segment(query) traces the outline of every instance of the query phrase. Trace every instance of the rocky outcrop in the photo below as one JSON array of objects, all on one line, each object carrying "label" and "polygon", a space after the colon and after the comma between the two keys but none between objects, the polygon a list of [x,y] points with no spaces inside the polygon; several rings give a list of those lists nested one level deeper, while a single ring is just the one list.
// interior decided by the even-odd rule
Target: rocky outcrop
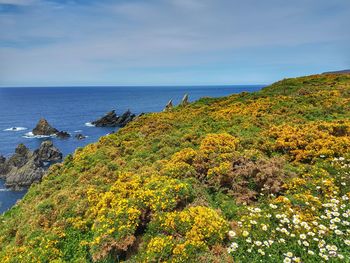
[{"label": "rocky outcrop", "polygon": [[187,106],[189,103],[189,98],[188,94],[185,94],[180,104],[182,106]]},{"label": "rocky outcrop", "polygon": [[53,141],[43,141],[39,147],[40,148],[34,151],[34,155],[39,162],[57,162],[61,160],[62,160],[62,154],[59,149],[54,146],[52,142]]},{"label": "rocky outcrop", "polygon": [[132,111],[128,110],[125,113],[119,117],[118,122],[118,126],[123,127],[125,126],[130,122],[136,117],[136,115],[130,112]]},{"label": "rocky outcrop", "polygon": [[0,178],[3,178],[1,176],[4,172],[4,165],[6,161],[6,158],[4,156],[0,155]]},{"label": "rocky outcrop", "polygon": [[[189,103],[189,95],[187,94],[185,94],[180,103],[179,106],[187,106]],[[168,102],[163,110],[163,112],[165,112],[172,109],[174,107],[172,99],[170,99],[169,102]]]},{"label": "rocky outcrop", "polygon": [[106,115],[99,119],[95,121],[91,122],[94,126],[99,127],[115,127],[116,122],[117,124],[118,117],[114,110],[111,111],[106,114]]},{"label": "rocky outcrop", "polygon": [[7,161],[4,157],[0,158],[0,178],[5,180],[5,186],[11,188],[15,190],[19,190],[26,187],[30,186],[33,182],[39,182],[42,178],[48,166],[53,163],[58,162],[62,160],[62,153],[55,147],[51,141],[44,141],[37,150],[33,152],[28,149],[24,144],[19,144],[16,149],[14,154]]},{"label": "rocky outcrop", "polygon": [[116,110],[109,111],[106,115],[101,118],[91,123],[97,127],[123,127],[128,123],[132,121],[136,116],[136,115],[132,113],[130,112],[132,111],[128,110],[120,116],[117,115],[115,111]]},{"label": "rocky outcrop", "polygon": [[40,119],[38,123],[34,129],[32,131],[33,135],[46,135],[48,136],[56,134],[58,132],[60,132],[55,128],[54,128],[50,125],[46,119],[42,118],[43,119]]},{"label": "rocky outcrop", "polygon": [[86,138],[86,136],[80,133],[78,134],[76,134],[75,137],[76,139],[81,140]]},{"label": "rocky outcrop", "polygon": [[168,103],[166,105],[163,111],[167,111],[173,108],[173,103],[171,98]]},{"label": "rocky outcrop", "polygon": [[35,128],[32,131],[33,135],[37,135],[48,136],[56,135],[57,137],[62,139],[69,138],[70,136],[70,134],[64,131],[60,131],[50,125],[46,119],[43,118],[39,120],[39,121]]},{"label": "rocky outcrop", "polygon": [[62,131],[60,131],[55,134],[58,138],[63,139],[69,138],[71,136],[68,132]]}]

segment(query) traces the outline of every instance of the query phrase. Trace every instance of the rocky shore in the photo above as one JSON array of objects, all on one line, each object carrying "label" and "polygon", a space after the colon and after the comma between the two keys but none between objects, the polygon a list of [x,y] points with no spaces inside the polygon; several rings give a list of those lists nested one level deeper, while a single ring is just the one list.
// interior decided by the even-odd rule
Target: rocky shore
[{"label": "rocky shore", "polygon": [[44,141],[36,151],[31,151],[23,144],[19,144],[16,149],[14,154],[8,159],[0,155],[0,179],[5,180],[5,186],[14,190],[19,190],[30,186],[32,183],[39,182],[42,178],[48,166],[53,163],[60,162],[62,159],[62,154],[59,149],[55,147],[51,141]]},{"label": "rocky shore", "polygon": [[[48,140],[41,143],[40,147],[36,151],[31,151],[23,144],[19,144],[16,149],[14,154],[8,159],[0,155],[0,179],[5,180],[5,186],[14,190],[19,190],[28,187],[32,184],[41,180],[47,168],[53,163],[60,162],[62,159],[62,153],[55,147],[51,141]],[[134,120],[137,116],[129,110],[118,116],[114,110],[112,110],[104,115],[104,116],[90,123],[97,127],[124,127],[130,122]],[[31,133],[35,136],[55,136],[63,140],[72,136],[66,131],[61,131],[52,126],[45,118],[41,118]],[[187,94],[186,93],[180,104],[181,106],[185,106],[189,103]],[[84,134],[79,133],[73,136],[78,140],[82,140],[86,138]],[[172,100],[171,99],[164,110],[169,110],[173,108]],[[141,112],[139,116],[144,115]]]}]

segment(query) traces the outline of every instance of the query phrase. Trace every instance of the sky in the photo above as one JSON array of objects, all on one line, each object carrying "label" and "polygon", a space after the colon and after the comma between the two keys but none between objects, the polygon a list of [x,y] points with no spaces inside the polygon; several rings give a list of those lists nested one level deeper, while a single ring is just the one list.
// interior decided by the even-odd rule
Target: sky
[{"label": "sky", "polygon": [[98,85],[220,85],[243,84],[267,84],[285,78],[350,68],[350,0],[344,0],[185,0],[0,0],[0,86],[71,86]]}]

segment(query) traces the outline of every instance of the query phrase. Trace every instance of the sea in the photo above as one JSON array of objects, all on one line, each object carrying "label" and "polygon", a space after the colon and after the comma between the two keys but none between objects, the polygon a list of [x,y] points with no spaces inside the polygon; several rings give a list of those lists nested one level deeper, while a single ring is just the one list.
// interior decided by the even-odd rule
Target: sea
[{"label": "sea", "polygon": [[[162,111],[167,103],[171,98],[176,106],[187,93],[191,102],[203,97],[219,97],[244,91],[253,92],[261,89],[263,85],[230,85],[226,86],[192,86],[183,87],[161,86],[127,87],[22,87],[0,88],[0,154],[8,158],[13,154],[16,147],[19,143],[23,143],[32,150],[37,149],[43,140],[52,140],[55,146],[59,148],[64,155],[73,153],[75,149],[97,141],[102,136],[116,130],[116,128],[100,128],[92,126],[91,122],[101,117],[113,108],[119,116],[128,109],[136,114]],[[36,125],[40,118],[45,118],[56,129],[69,132],[72,136],[68,139],[60,139],[52,137],[37,137],[32,135],[31,131]],[[4,182],[0,180],[0,214],[12,207],[27,191],[12,191],[5,188]],[[78,140],[73,136],[79,133],[86,135],[86,139]]]}]

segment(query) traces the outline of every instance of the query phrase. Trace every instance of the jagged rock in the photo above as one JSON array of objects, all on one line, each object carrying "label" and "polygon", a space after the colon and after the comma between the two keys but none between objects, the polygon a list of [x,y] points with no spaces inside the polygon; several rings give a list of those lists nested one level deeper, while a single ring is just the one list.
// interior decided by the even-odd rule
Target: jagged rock
[{"label": "jagged rock", "polygon": [[75,137],[76,139],[81,140],[86,138],[86,136],[83,136],[85,135],[78,133],[80,134],[76,134]]},{"label": "jagged rock", "polygon": [[62,153],[55,147],[53,145],[51,141],[44,141],[40,146],[40,148],[32,152],[23,144],[19,144],[16,149],[14,155],[7,160],[1,157],[0,166],[0,178],[5,179],[5,186],[13,189],[18,190],[29,186],[35,182],[39,182],[42,178],[46,170],[47,166],[55,162],[58,162],[62,160]]},{"label": "jagged rock", "polygon": [[119,117],[117,122],[119,127],[123,127],[130,122],[136,117],[136,115],[130,112],[132,111],[128,110],[123,114],[123,115]]},{"label": "jagged rock", "polygon": [[14,190],[20,190],[27,187],[36,182],[39,182],[44,174],[45,171],[43,167],[39,167],[32,161],[28,161],[25,165],[19,168],[13,167],[8,173],[5,178],[5,186]]},{"label": "jagged rock", "polygon": [[1,176],[4,172],[4,165],[6,161],[6,158],[4,156],[0,155],[0,180],[2,177]]},{"label": "jagged rock", "polygon": [[129,110],[124,113],[120,116],[118,116],[115,112],[115,110],[109,111],[106,115],[101,118],[91,123],[97,127],[124,127],[124,126],[135,118],[135,114],[132,114]]},{"label": "jagged rock", "polygon": [[71,136],[68,132],[62,131],[58,131],[60,132],[55,133],[58,138],[63,139],[69,138]]},{"label": "jagged rock", "polygon": [[172,99],[170,99],[168,103],[166,105],[163,111],[167,111],[173,108],[173,106]]},{"label": "jagged rock", "polygon": [[65,139],[70,137],[70,135],[68,132],[64,131],[60,131],[50,125],[46,119],[43,118],[39,120],[39,121],[35,128],[32,131],[33,135],[41,135],[48,136],[55,135],[59,138],[61,139]]},{"label": "jagged rock", "polygon": [[38,123],[34,129],[32,131],[33,134],[36,135],[47,135],[47,136],[55,134],[59,131],[51,126],[46,119],[42,118],[43,119],[40,119]]},{"label": "jagged rock", "polygon": [[5,165],[16,167],[22,167],[28,160],[31,154],[30,150],[23,144],[21,144],[23,143],[19,144],[15,150],[15,154],[7,160],[6,164]]},{"label": "jagged rock", "polygon": [[45,141],[41,143],[40,148],[34,151],[34,154],[39,162],[57,162],[61,160],[62,160],[62,154],[58,148],[53,145],[52,141]]},{"label": "jagged rock", "polygon": [[189,104],[189,98],[188,94],[185,94],[180,104],[181,106],[185,106]]},{"label": "jagged rock", "polygon": [[118,118],[118,117],[115,112],[115,110],[109,111],[106,115],[101,118],[97,120],[91,123],[97,127],[115,127],[115,123],[117,122]]}]

